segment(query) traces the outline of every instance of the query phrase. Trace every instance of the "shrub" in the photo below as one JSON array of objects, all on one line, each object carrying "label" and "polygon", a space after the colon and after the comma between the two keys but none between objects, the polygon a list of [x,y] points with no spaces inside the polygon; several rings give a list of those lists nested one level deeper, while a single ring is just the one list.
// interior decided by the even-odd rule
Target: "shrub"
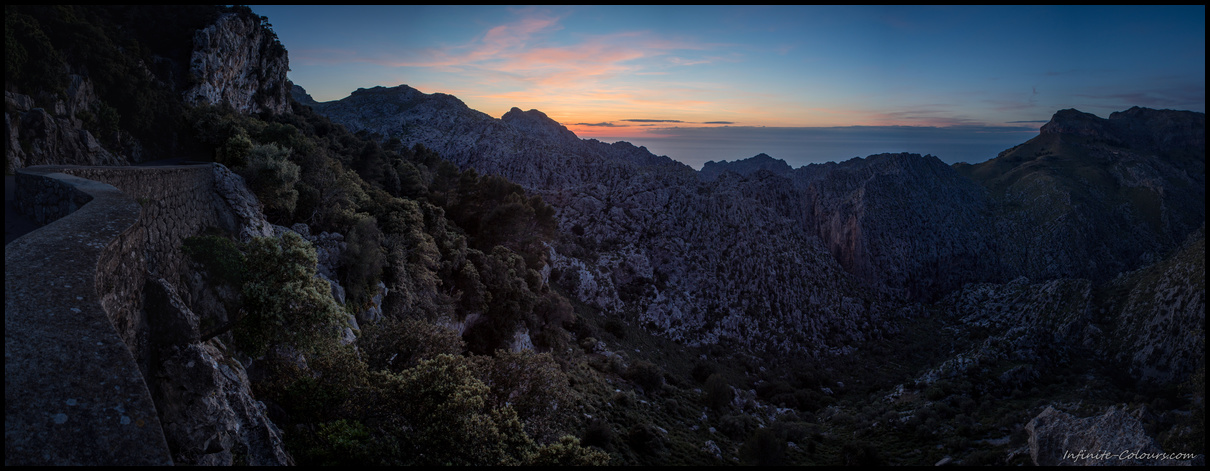
[{"label": "shrub", "polygon": [[414,367],[421,360],[435,357],[441,354],[461,354],[464,344],[458,333],[448,327],[413,318],[398,320],[388,317],[377,323],[363,327],[362,334],[357,343],[371,369],[398,372]]},{"label": "shrub", "polygon": [[837,464],[844,466],[880,466],[885,464],[885,461],[878,451],[876,447],[869,443],[861,442],[847,441],[841,448]]},{"label": "shrub", "polygon": [[631,449],[642,454],[651,455],[656,455],[664,452],[667,448],[667,439],[660,430],[651,424],[643,423],[631,427],[628,433],[627,439]]},{"label": "shrub", "polygon": [[716,364],[712,362],[700,361],[694,365],[691,373],[692,377],[699,383],[705,383],[710,376],[717,372],[718,368]]},{"label": "shrub", "polygon": [[662,369],[650,362],[643,360],[638,360],[631,364],[627,369],[625,376],[626,378],[640,387],[649,394],[658,393],[664,384],[664,375]]},{"label": "shrub", "polygon": [[[287,159],[291,151],[274,144],[259,144],[249,147],[246,166],[235,168],[248,182],[265,208],[266,216],[274,220],[289,220],[295,209],[299,193],[294,187],[300,176],[300,167]],[[235,145],[229,141],[228,147]],[[241,137],[234,137],[231,139],[241,139]]]},{"label": "shrub", "polygon": [[371,374],[372,385],[380,394],[373,402],[393,417],[391,430],[401,444],[400,463],[408,465],[450,465],[459,466],[524,464],[535,450],[534,444],[526,434],[514,410],[510,407],[492,408],[487,385],[475,377],[473,365],[464,357],[442,354],[434,358],[423,360],[414,367],[400,373],[376,372]]},{"label": "shrub", "polygon": [[579,440],[570,436],[562,436],[558,442],[541,447],[529,460],[527,465],[544,466],[603,466],[609,463],[609,456],[602,452],[581,446]]},{"label": "shrub", "polygon": [[730,404],[734,396],[734,392],[731,387],[723,377],[716,372],[707,379],[704,389],[707,405],[712,409],[716,411],[721,411],[726,409]]},{"label": "shrub", "polygon": [[359,310],[369,303],[372,291],[381,277],[382,270],[386,263],[386,256],[382,246],[384,239],[383,233],[379,230],[375,217],[361,215],[345,239],[346,245],[341,255],[350,305]]},{"label": "shrub", "polygon": [[547,442],[566,433],[562,426],[569,421],[568,415],[574,408],[574,397],[566,375],[559,367],[550,353],[535,353],[531,351],[510,352],[501,350],[491,357],[477,356],[477,376],[490,387],[490,406],[501,407],[507,405],[515,410],[529,436],[540,442]]},{"label": "shrub", "polygon": [[613,450],[613,440],[616,438],[611,423],[600,418],[594,418],[588,425],[585,431],[583,443],[587,446],[594,446],[610,452]]},{"label": "shrub", "polygon": [[621,340],[626,338],[626,325],[624,321],[620,319],[611,317],[604,322],[603,328],[608,332],[618,339]]},{"label": "shrub", "polygon": [[777,466],[783,463],[787,449],[787,442],[770,429],[764,428],[755,431],[743,444],[740,451],[741,456],[748,462],[761,466]]},{"label": "shrub", "polygon": [[245,268],[245,258],[236,243],[229,239],[224,237],[208,235],[189,237],[182,242],[182,251],[192,259],[202,264],[205,269],[215,282],[235,287],[240,287],[243,281]]},{"label": "shrub", "polygon": [[738,414],[730,414],[722,417],[719,421],[718,430],[729,437],[736,440],[749,435],[750,431],[757,427],[757,420],[746,414],[740,413]]},{"label": "shrub", "polygon": [[271,344],[286,343],[307,352],[315,347],[320,339],[337,337],[345,311],[332,300],[328,283],[316,277],[316,253],[313,246],[296,233],[288,232],[280,239],[268,237],[254,239],[247,244],[247,274],[242,289],[244,304],[243,315],[234,331],[236,343],[254,357],[262,355]]}]

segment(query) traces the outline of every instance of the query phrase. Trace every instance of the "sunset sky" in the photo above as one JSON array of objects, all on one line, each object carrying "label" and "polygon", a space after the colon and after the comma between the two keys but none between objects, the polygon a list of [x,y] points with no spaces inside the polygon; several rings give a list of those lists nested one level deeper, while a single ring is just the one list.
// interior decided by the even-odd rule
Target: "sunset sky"
[{"label": "sunset sky", "polygon": [[423,92],[453,94],[472,108],[498,118],[513,107],[540,110],[584,138],[629,141],[699,168],[706,160],[741,159],[763,152],[797,165],[892,151],[931,153],[948,162],[979,162],[1030,138],[1058,109],[1073,108],[1103,116],[1134,106],[1205,111],[1205,6],[1074,7],[562,6],[278,6],[252,6],[267,18],[289,52],[292,79],[319,101],[340,100],[358,88],[406,84]]}]

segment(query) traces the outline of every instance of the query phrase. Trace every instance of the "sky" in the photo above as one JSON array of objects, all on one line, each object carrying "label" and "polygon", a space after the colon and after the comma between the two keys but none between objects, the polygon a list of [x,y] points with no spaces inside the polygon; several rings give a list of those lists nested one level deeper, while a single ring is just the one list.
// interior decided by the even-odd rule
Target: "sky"
[{"label": "sky", "polygon": [[998,7],[824,6],[321,6],[253,5],[253,11],[266,17],[290,55],[290,78],[320,102],[345,98],[355,89],[406,84],[423,92],[452,94],[472,108],[498,118],[514,107],[540,110],[583,138],[631,142],[698,168],[708,160],[737,160],[765,153],[795,166],[893,151],[932,154],[947,162],[979,163],[1036,135],[1039,127],[1060,109],[1074,108],[1103,117],[1136,106],[1205,112],[1205,6],[1002,6]]}]

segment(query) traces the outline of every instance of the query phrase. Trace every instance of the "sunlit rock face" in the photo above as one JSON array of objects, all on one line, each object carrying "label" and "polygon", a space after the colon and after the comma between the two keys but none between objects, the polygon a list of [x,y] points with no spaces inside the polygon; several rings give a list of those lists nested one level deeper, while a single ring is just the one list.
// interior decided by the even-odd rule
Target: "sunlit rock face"
[{"label": "sunlit rock face", "polygon": [[273,33],[252,15],[228,13],[221,16],[214,24],[195,32],[194,47],[190,65],[191,86],[184,93],[185,101],[191,104],[227,104],[239,112],[254,113],[265,111],[281,113],[289,109],[290,85],[286,77],[288,66],[287,54]]}]

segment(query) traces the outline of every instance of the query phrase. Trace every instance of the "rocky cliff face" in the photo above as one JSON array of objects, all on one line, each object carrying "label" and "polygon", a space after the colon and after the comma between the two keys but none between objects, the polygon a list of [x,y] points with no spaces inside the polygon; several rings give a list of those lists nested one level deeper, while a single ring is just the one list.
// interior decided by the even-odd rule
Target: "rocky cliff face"
[{"label": "rocky cliff face", "polygon": [[71,74],[65,98],[56,99],[50,108],[36,107],[34,99],[27,95],[5,91],[6,106],[5,115],[6,150],[7,166],[9,170],[35,165],[65,164],[70,165],[125,165],[130,163],[125,155],[113,153],[103,147],[99,138],[86,128],[82,116],[93,111],[98,102],[91,82],[85,76]]},{"label": "rocky cliff face", "polygon": [[223,15],[213,24],[195,33],[190,69],[192,85],[183,92],[186,102],[193,104],[226,104],[241,112],[248,113],[268,112],[281,113],[288,110],[291,86],[286,78],[288,67],[287,52],[277,39],[276,35],[254,15],[228,13]]},{"label": "rocky cliff face", "polygon": [[1073,465],[1080,466],[1129,465],[1189,465],[1189,461],[1180,461],[1168,457],[1145,431],[1141,420],[1124,409],[1110,407],[1103,415],[1081,418],[1049,407],[1027,424],[1026,429],[1029,434],[1029,452],[1034,465],[1045,466]]},{"label": "rocky cliff face", "polygon": [[1205,367],[1205,236],[1203,226],[1184,246],[1182,250],[1169,259],[1114,280],[1110,288],[1122,294],[1103,310],[1112,330],[1105,343],[1108,352],[1128,368],[1131,375],[1145,383],[1156,384],[1176,384],[1184,382],[1200,367]]},{"label": "rocky cliff face", "polygon": [[970,281],[994,278],[996,248],[994,238],[993,207],[985,191],[934,157],[908,154],[885,154],[843,162],[811,165],[795,170],[795,185],[802,190],[803,223],[821,238],[841,265],[867,283],[906,299],[928,299],[948,292]]},{"label": "rocky cliff face", "polygon": [[[221,14],[213,24],[196,31],[192,42],[176,46],[193,49],[187,80],[177,80],[185,72],[169,65],[180,61],[160,56],[145,58],[117,47],[105,66],[139,75],[128,79],[127,89],[107,94],[97,91],[102,82],[88,76],[89,64],[64,63],[66,89],[58,91],[8,89],[5,93],[6,166],[9,170],[35,165],[125,165],[180,155],[159,155],[165,151],[186,153],[194,150],[180,147],[178,131],[166,125],[156,128],[165,142],[149,148],[147,137],[124,127],[147,117],[122,116],[117,110],[145,112],[130,104],[144,99],[154,101],[161,111],[182,104],[224,104],[246,113],[289,111],[290,85],[286,77],[288,64],[286,52],[270,28],[249,11]],[[146,50],[174,49],[158,44]],[[135,89],[145,93],[132,97]],[[175,103],[162,103],[166,99]]]}]

